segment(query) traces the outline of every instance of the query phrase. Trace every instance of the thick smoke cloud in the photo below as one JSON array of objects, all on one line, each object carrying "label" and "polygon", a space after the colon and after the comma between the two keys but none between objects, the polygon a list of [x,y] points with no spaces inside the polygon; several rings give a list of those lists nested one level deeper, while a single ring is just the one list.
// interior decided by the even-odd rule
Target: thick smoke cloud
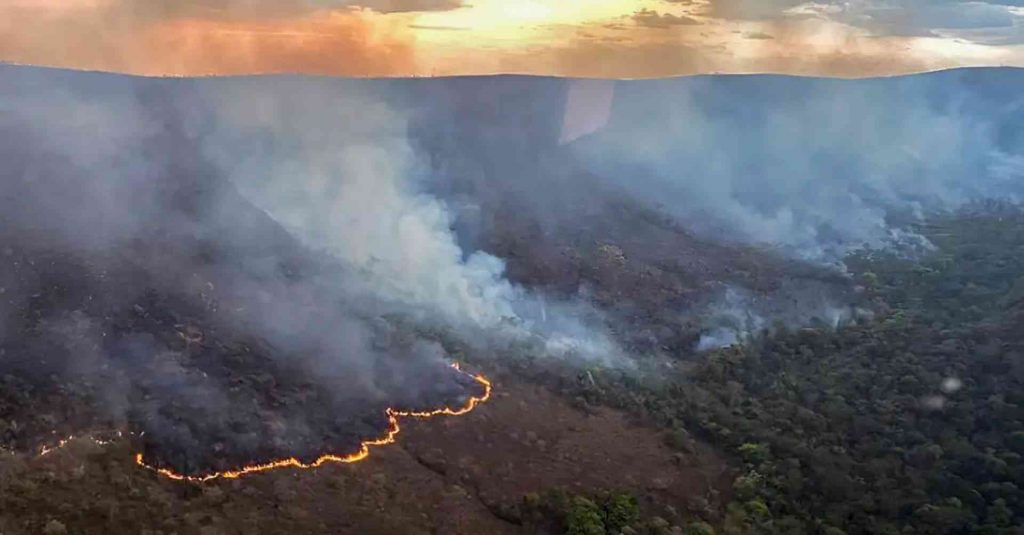
[{"label": "thick smoke cloud", "polygon": [[[476,384],[448,368],[445,350],[407,325],[381,315],[402,306],[437,305],[437,291],[416,302],[407,294],[383,295],[370,276],[352,271],[358,254],[318,257],[241,195],[224,169],[202,152],[201,143],[223,117],[209,115],[200,94],[189,82],[144,80],[9,68],[0,87],[4,162],[0,208],[4,264],[0,366],[8,373],[59,389],[85,390],[95,409],[88,422],[46,417],[37,425],[124,426],[144,432],[147,455],[182,472],[226,468],[243,461],[353,450],[359,439],[378,435],[385,426],[384,407],[428,408],[479,393]],[[422,213],[414,211],[403,224],[403,207],[389,206],[376,223],[414,226],[412,237],[396,247],[416,245]],[[13,445],[24,447],[33,440],[31,427],[21,427]],[[364,223],[356,229],[385,241],[393,237]],[[348,160],[341,172],[381,172]],[[398,288],[431,282],[422,270],[419,279],[398,279]],[[345,251],[345,234],[343,228],[332,242],[334,252]],[[374,190],[371,176],[360,176],[353,183]],[[469,312],[454,308],[439,323],[450,326],[449,317]],[[310,156],[317,165],[331,165],[330,158]],[[36,439],[52,429],[34,429]]]},{"label": "thick smoke cloud", "polygon": [[[339,260],[345,266],[344,291],[427,317],[441,318],[440,324],[491,328],[522,323],[539,310],[536,297],[504,280],[502,260],[481,251],[463,251],[452,232],[454,220],[448,205],[425,190],[427,170],[409,143],[406,118],[363,82],[283,78],[195,81],[147,81],[99,76],[90,78],[96,85],[85,96],[47,78],[46,71],[26,71],[7,94],[14,124],[39,134],[35,142],[86,171],[60,181],[23,179],[26,195],[52,215],[42,219],[58,226],[50,233],[77,245],[107,246],[139,235],[142,226],[168,214],[154,188],[163,165],[179,166],[195,182],[212,175],[230,184],[302,242]],[[235,241],[258,242],[261,238],[230,217],[238,217],[212,191],[203,216],[224,227]],[[148,107],[159,106],[181,123],[179,137],[168,138]],[[24,216],[36,225],[37,206],[26,209]],[[38,161],[32,161],[21,177],[30,177]],[[85,179],[87,173],[103,179]],[[131,199],[116,196],[131,193]]]},{"label": "thick smoke cloud", "polygon": [[1023,149],[1013,119],[1020,116],[1020,105],[1000,93],[1001,78],[1017,75],[1012,70],[979,73],[973,86],[960,81],[954,72],[900,79],[847,82],[773,77],[703,77],[636,84],[618,81],[613,115],[604,129],[572,145],[580,162],[602,178],[655,205],[705,235],[777,247],[801,258],[831,263],[860,246],[880,247],[899,244],[922,248],[928,244],[894,220],[917,221],[931,211],[952,209],[983,198],[1019,199],[1024,190],[1019,155]]},{"label": "thick smoke cloud", "polygon": [[230,460],[312,455],[331,448],[348,449],[382,429],[384,407],[430,407],[475,393],[479,386],[447,367],[445,350],[422,331],[439,330],[479,350],[515,345],[535,354],[612,360],[615,346],[608,337],[587,328],[575,317],[577,305],[551,302],[504,279],[504,262],[490,254],[462,249],[452,232],[453,218],[446,204],[423,188],[424,169],[408,140],[404,115],[363,82],[285,78],[225,80],[153,80],[8,67],[2,77],[4,176],[2,236],[13,276],[4,278],[3,328],[6,369],[30,373],[32,359],[49,360],[58,377],[92,384],[107,421],[145,430],[148,450],[180,470],[230,467]]},{"label": "thick smoke cloud", "polygon": [[409,138],[408,117],[369,92],[368,86],[355,82],[325,82],[298,79],[204,87],[202,99],[213,104],[216,126],[202,141],[206,152],[245,195],[308,245],[340,260],[353,274],[350,286],[426,323],[476,330],[468,339],[486,339],[492,342],[534,340],[556,356],[568,354],[611,362],[617,349],[607,336],[576,321],[577,312],[572,305],[555,303],[541,316],[541,297],[504,279],[505,262],[490,254],[461,246],[453,232],[456,216],[449,204],[429,191],[432,181],[431,173]]},{"label": "thick smoke cloud", "polygon": [[468,322],[487,328],[515,315],[510,306],[517,291],[502,278],[503,262],[481,251],[464,254],[451,235],[452,218],[443,202],[417,188],[417,160],[406,140],[403,118],[357,85],[319,84],[297,79],[294,83],[239,84],[206,91],[217,113],[214,132],[203,140],[205,149],[245,195],[309,245],[330,253],[361,274],[372,291],[390,300],[434,314],[438,313],[449,322]]}]

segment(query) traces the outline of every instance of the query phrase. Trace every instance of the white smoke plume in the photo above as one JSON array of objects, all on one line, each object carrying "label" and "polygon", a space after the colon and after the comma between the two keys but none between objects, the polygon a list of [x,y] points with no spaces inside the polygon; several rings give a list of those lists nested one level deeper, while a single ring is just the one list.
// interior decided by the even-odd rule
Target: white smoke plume
[{"label": "white smoke plume", "polygon": [[427,192],[422,183],[426,174],[407,138],[407,118],[358,83],[342,82],[324,83],[308,80],[240,81],[203,88],[202,97],[212,103],[217,114],[212,133],[203,139],[206,151],[244,195],[312,247],[328,252],[350,268],[361,291],[387,301],[424,321],[463,328],[470,327],[494,341],[536,340],[548,354],[614,362],[618,352],[610,337],[597,328],[586,327],[579,319],[581,305],[553,303],[546,311],[536,305],[540,297],[504,279],[504,261],[483,251],[463,251],[452,232],[453,215],[446,203]]},{"label": "white smoke plume", "polygon": [[449,230],[453,221],[445,204],[416,187],[416,159],[405,139],[403,117],[357,86],[321,86],[314,83],[278,84],[240,84],[208,91],[218,111],[214,134],[205,139],[207,151],[244,194],[309,245],[332,254],[363,275],[366,283],[385,298],[438,314],[448,321],[468,322],[490,328],[515,315],[510,307],[517,290],[502,278],[503,262],[481,251],[464,255]]}]

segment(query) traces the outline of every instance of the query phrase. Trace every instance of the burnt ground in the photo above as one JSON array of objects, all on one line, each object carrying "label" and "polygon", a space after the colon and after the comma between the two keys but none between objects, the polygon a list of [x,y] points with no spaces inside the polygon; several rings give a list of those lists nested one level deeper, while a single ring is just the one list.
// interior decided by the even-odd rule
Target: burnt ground
[{"label": "burnt ground", "polygon": [[[266,214],[252,205],[206,160],[165,93],[143,88],[139,96],[155,128],[124,151],[142,154],[150,172],[105,174],[102,192],[81,189],[86,170],[19,123],[0,125],[3,190],[0,194],[0,446],[22,452],[0,458],[0,533],[112,533],[131,532],[194,533],[291,532],[302,533],[494,533],[526,531],[516,507],[526,495],[556,488],[627,491],[638,494],[646,511],[680,523],[687,514],[713,517],[728,490],[725,461],[693,441],[690,455],[669,447],[661,434],[613,410],[587,407],[519,376],[494,370],[481,355],[466,355],[483,371],[497,373],[495,399],[466,417],[406,422],[398,445],[377,450],[364,463],[302,471],[284,469],[239,480],[196,485],[168,481],[134,465],[137,450],[178,472],[199,473],[292,455],[308,460],[325,451],[351,451],[360,439],[378,436],[386,425],[385,406],[418,409],[458,404],[477,387],[444,366],[444,349],[388,310],[377,310],[345,293],[346,269],[302,245]],[[591,177],[567,171],[563,194],[551,197],[565,215],[545,220],[515,188],[506,191],[491,180],[448,193],[470,195],[482,214],[473,246],[507,259],[509,280],[559,296],[584,297],[607,315],[612,330],[628,353],[683,360],[689,357],[700,330],[683,312],[710,300],[724,283],[772,294],[792,280],[840,286],[819,270],[801,269],[764,251],[706,242],[614,192],[591,187]],[[37,460],[28,453],[64,434],[111,429],[134,431],[138,437],[98,449],[82,442]],[[548,192],[551,177],[539,172],[533,179]],[[497,165],[506,172],[534,176],[529,170]],[[108,214],[96,206],[122,209]]]},{"label": "burnt ground", "polygon": [[[470,377],[450,369],[446,363],[417,356],[415,346],[391,336],[375,356],[367,373],[377,390],[369,392],[350,377],[363,371],[343,353],[324,352],[340,362],[335,369],[326,368],[296,345],[284,350],[261,337],[258,329],[245,329],[232,320],[230,292],[216,290],[226,282],[202,271],[208,263],[189,264],[204,275],[188,281],[152,279],[154,249],[163,249],[162,259],[187,255],[168,252],[175,244],[130,247],[105,258],[109,265],[90,264],[83,255],[58,254],[6,241],[0,263],[5,268],[3,286],[11,311],[0,344],[0,447],[22,452],[35,451],[59,437],[99,429],[119,429],[141,436],[141,448],[150,463],[189,475],[199,475],[292,456],[309,463],[325,452],[357,452],[361,441],[382,436],[389,426],[384,409],[418,410],[464,405],[467,397],[483,391]],[[415,383],[404,379],[394,368],[406,368],[417,377]],[[273,297],[277,299],[304,299],[298,292]],[[275,292],[273,282],[263,288]]]},{"label": "burnt ground", "polygon": [[522,524],[518,507],[525,495],[557,487],[590,491],[601,489],[632,491],[640,498],[642,509],[675,522],[714,509],[730,478],[725,461],[702,445],[694,444],[693,453],[681,453],[665,444],[663,435],[607,408],[577,408],[546,389],[510,378],[496,380],[493,400],[466,416],[404,421],[398,444],[375,449],[369,459],[353,465],[331,465],[311,470],[282,469],[233,480],[202,484],[176,483],[134,466],[130,440],[100,447],[83,440],[42,458],[0,455],[0,533],[40,533],[84,533],[446,533],[528,533],[534,530]]},{"label": "burnt ground", "polygon": [[[362,440],[378,437],[389,427],[385,407],[413,410],[462,405],[468,396],[478,394],[479,384],[450,368],[440,347],[416,336],[345,288],[344,268],[301,244],[187,149],[178,123],[170,122],[139,148],[153,151],[154,176],[104,178],[102,195],[82,185],[88,182],[74,162],[48,154],[45,143],[5,144],[0,149],[13,163],[0,178],[5,187],[0,195],[0,447],[32,452],[51,438],[96,429],[119,429],[141,435],[147,460],[180,473],[196,475],[292,456],[308,462],[325,452],[356,452]],[[111,196],[123,210],[103,214],[97,197]],[[82,199],[53,210],[44,209],[61,194]],[[20,128],[4,123],[0,127],[5,139],[19,140]]]},{"label": "burnt ground", "polygon": [[[471,389],[451,373],[425,380],[421,373],[441,373],[433,366],[412,366],[416,382],[381,383],[409,364],[419,362],[416,331],[386,318],[372,319],[377,382],[387,386],[381,399],[351,399],[317,378],[323,370],[312,355],[325,348],[292,344],[286,352],[265,339],[269,334],[232,320],[232,311],[249,304],[252,291],[267,292],[275,308],[296,302],[319,315],[328,310],[317,281],[334,277],[332,268],[285,236],[251,243],[162,228],[153,229],[148,239],[122,244],[99,255],[31,239],[7,226],[0,249],[7,312],[0,377],[0,436],[3,446],[22,453],[0,456],[0,531],[4,533],[252,533],[509,533],[537,531],[518,508],[526,496],[561,487],[575,492],[626,491],[639,497],[644,511],[678,524],[695,517],[714,518],[729,491],[728,463],[694,440],[683,454],[658,431],[611,409],[590,407],[559,395],[557,387],[498,370],[479,355],[465,355],[482,371],[497,374],[493,400],[465,417],[404,421],[398,444],[376,449],[366,462],[304,470],[282,469],[241,479],[199,485],[169,481],[134,465],[133,456],[138,451],[179,472],[198,473],[293,455],[308,461],[326,451],[352,451],[359,440],[379,435],[385,426],[383,407],[397,403],[415,409],[457,404]],[[704,244],[681,229],[634,206],[612,203],[579,221],[579,228],[529,229],[522,220],[500,211],[486,247],[508,259],[510,279],[567,296],[589,287],[594,304],[609,313],[627,350],[641,354],[654,347],[684,359],[690,353],[696,326],[687,326],[677,311],[723,279],[775,288],[785,268],[758,251]],[[64,434],[123,429],[146,435],[99,448],[82,440],[40,459],[28,453]],[[267,236],[277,227],[253,215],[254,235]],[[226,391],[229,411],[219,411],[207,394]],[[325,320],[323,327],[298,332],[318,340],[335,325]],[[435,391],[409,391],[416,385],[439,385]],[[265,271],[249,269],[269,259],[276,261]]]},{"label": "burnt ground", "polygon": [[[6,296],[21,304],[8,339],[32,342],[5,346],[5,372],[0,378],[0,429],[6,446],[22,453],[0,456],[0,533],[76,533],[330,533],[545,533],[525,519],[519,507],[526,496],[561,487],[575,492],[626,491],[638,496],[645,511],[679,524],[698,515],[709,518],[719,512],[732,480],[725,460],[695,441],[687,454],[669,446],[663,433],[612,409],[588,406],[562,396],[556,385],[535,383],[473,355],[474,368],[493,375],[496,390],[491,401],[466,416],[425,420],[403,419],[398,444],[374,449],[370,459],[354,465],[330,465],[314,470],[281,469],[236,480],[197,484],[173,482],[134,465],[133,455],[140,450],[159,460],[162,447],[174,469],[232,468],[239,455],[258,460],[298,454],[307,460],[345,439],[354,417],[321,410],[327,393],[301,369],[288,368],[273,346],[258,337],[239,337],[217,319],[217,310],[231,310],[230,295],[222,296],[198,279],[148,281],[138,275],[155,271],[132,266],[151,262],[152,249],[134,247],[105,265],[79,264],[77,257],[51,256],[23,245],[6,247],[4,261],[26,295]],[[321,435],[299,443],[256,441],[258,450],[231,450],[245,445],[234,437],[224,438],[219,429],[198,427],[191,442],[160,434],[159,425],[168,421],[191,429],[203,402],[176,396],[162,399],[158,381],[165,359],[172,359],[176,370],[194,371],[217,380],[224,389],[255,401],[261,410],[241,413],[245,422],[259,423],[269,413],[320,426]],[[128,369],[121,369],[117,350],[102,351],[87,374],[77,374],[67,365],[81,362],[80,344],[45,344],[51,332],[39,329],[42,319],[74,310],[112,336],[145,333],[167,350],[153,355],[135,353]],[[109,429],[148,431],[144,439],[126,439],[101,447],[82,439],[39,459],[28,453],[64,434]],[[125,414],[104,413],[111,398],[102,396],[110,382],[126,385]],[[381,430],[382,407],[364,404],[359,415],[372,424],[357,434],[364,439]],[[436,394],[429,406],[459,400],[450,391]],[[109,278],[117,282],[117,300],[104,300]],[[153,405],[163,421],[132,408]],[[177,460],[174,452],[191,452],[192,461]],[[393,340],[391,352],[403,347]]]}]

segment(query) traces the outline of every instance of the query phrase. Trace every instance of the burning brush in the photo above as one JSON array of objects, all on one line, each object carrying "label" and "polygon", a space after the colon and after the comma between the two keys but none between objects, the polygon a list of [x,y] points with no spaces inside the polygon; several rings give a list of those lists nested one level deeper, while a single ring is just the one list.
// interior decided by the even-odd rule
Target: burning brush
[{"label": "burning brush", "polygon": [[[479,395],[469,397],[461,407],[447,407],[421,411],[403,410],[388,408],[384,411],[389,425],[381,437],[361,441],[357,449],[347,454],[335,453],[323,454],[307,462],[295,457],[291,457],[244,465],[232,469],[194,474],[181,473],[172,468],[163,466],[159,458],[154,461],[149,461],[143,453],[136,453],[134,459],[137,465],[173,480],[196,482],[205,482],[217,479],[233,479],[248,475],[280,468],[296,468],[305,469],[316,468],[328,463],[354,463],[364,460],[369,456],[371,448],[395,443],[400,430],[399,418],[430,418],[438,416],[461,416],[470,412],[490,398],[492,390],[491,382],[482,375],[472,375],[463,371],[456,362],[450,366],[463,376],[473,381],[482,390]],[[107,435],[93,435],[82,437],[68,436],[51,445],[40,447],[37,457],[44,457],[76,440],[88,440],[100,445],[109,444],[124,437],[125,433],[118,431]],[[144,439],[145,433],[139,433],[137,439]]]}]

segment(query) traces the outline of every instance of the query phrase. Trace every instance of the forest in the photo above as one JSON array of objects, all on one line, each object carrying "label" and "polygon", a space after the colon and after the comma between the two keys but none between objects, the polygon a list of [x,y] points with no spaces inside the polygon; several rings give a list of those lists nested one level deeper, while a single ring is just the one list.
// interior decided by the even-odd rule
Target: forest
[{"label": "forest", "polygon": [[[777,323],[743,344],[706,353],[692,372],[680,373],[656,387],[621,374],[594,372],[567,389],[593,403],[605,403],[627,409],[665,428],[669,442],[686,449],[695,437],[707,440],[733,455],[738,468],[728,505],[685,528],[688,533],[771,534],[1019,533],[1024,516],[1024,339],[1024,213],[1006,204],[984,204],[934,218],[916,227],[935,247],[919,259],[882,251],[858,251],[845,261],[865,305],[878,312],[874,317],[833,328],[822,323],[800,329]],[[565,509],[568,533],[604,533],[596,521],[583,528],[571,504]]]},{"label": "forest", "polygon": [[[260,77],[217,80],[155,80],[0,66],[11,114],[4,116],[0,210],[0,512],[0,533],[409,533],[623,535],[1024,533],[1024,390],[1024,214],[1018,204],[977,199],[1020,199],[1021,116],[1016,69],[966,70],[855,83],[782,77],[706,77],[596,84],[613,101],[607,126],[566,144],[563,112],[578,83],[555,78],[491,77],[404,81]],[[144,457],[176,474],[221,474],[246,465],[276,468],[242,479],[182,483],[138,467]],[[362,463],[313,466],[323,452],[347,455],[368,442],[381,442]],[[482,396],[475,373],[493,382],[494,395],[471,413],[455,410]],[[446,417],[393,422],[388,415],[438,412]],[[84,102],[94,111],[73,124]]]}]

